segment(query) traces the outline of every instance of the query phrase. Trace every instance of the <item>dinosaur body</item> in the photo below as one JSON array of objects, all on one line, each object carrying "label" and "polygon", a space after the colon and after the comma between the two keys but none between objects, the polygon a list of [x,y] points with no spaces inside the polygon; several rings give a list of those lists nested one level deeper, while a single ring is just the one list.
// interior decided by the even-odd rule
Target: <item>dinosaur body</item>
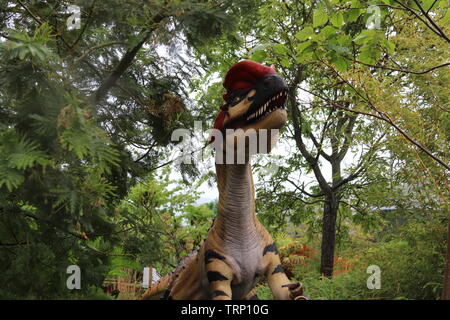
[{"label": "dinosaur body", "polygon": [[[263,276],[267,278],[271,291],[276,299],[304,299],[300,283],[290,283],[282,268],[276,247],[270,234],[257,219],[255,209],[255,195],[250,162],[252,154],[248,144],[244,144],[244,161],[240,163],[216,163],[217,182],[219,191],[218,214],[199,250],[188,255],[173,272],[160,280],[144,293],[143,299],[165,298],[170,299],[213,299],[217,300],[236,299],[256,299],[254,288],[259,278]],[[266,67],[251,61],[243,61],[232,67],[227,74],[224,85],[228,92],[224,97],[227,102],[217,118],[215,127],[223,133],[227,129],[243,129],[228,135],[229,140],[219,142],[215,152],[221,152],[225,155],[232,149],[237,152],[239,147],[237,140],[252,130],[256,133],[257,140],[267,144],[269,152],[273,144],[273,138],[260,135],[260,129],[279,129],[285,124],[287,117],[286,112],[282,107],[287,96],[285,83],[275,73],[273,68]]]}]

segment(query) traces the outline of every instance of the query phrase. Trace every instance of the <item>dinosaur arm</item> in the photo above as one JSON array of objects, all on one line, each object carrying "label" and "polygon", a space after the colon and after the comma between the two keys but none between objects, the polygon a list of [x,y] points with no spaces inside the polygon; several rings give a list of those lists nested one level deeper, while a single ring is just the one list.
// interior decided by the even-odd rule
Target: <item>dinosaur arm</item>
[{"label": "dinosaur arm", "polygon": [[283,287],[283,285],[290,283],[290,282],[285,273],[281,265],[281,261],[278,255],[274,253],[267,257],[268,261],[268,265],[266,273],[266,278],[267,276],[269,286],[275,299],[280,300],[289,300],[291,299],[290,295],[290,291],[288,287]]},{"label": "dinosaur arm", "polygon": [[281,261],[274,243],[272,243],[264,248],[264,257],[266,265],[266,277],[267,277],[269,286],[275,299],[280,300],[291,300],[304,299],[303,292],[303,288],[301,284],[297,282],[291,283],[286,275],[282,266]]},{"label": "dinosaur arm", "polygon": [[211,296],[212,300],[231,300],[232,296],[231,285],[231,281],[233,277],[233,273],[230,267],[222,260],[215,259],[211,262],[206,264],[206,274],[208,279]]}]

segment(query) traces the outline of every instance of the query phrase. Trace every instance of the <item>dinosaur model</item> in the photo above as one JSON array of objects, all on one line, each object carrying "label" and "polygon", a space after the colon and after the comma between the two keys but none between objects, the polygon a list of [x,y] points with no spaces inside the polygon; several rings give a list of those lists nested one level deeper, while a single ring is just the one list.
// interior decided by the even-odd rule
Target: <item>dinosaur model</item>
[{"label": "dinosaur model", "polygon": [[[142,299],[181,299],[185,300],[204,299],[224,300],[257,299],[254,289],[259,277],[265,276],[275,299],[292,300],[308,299],[303,294],[303,289],[300,283],[290,283],[282,267],[275,244],[270,234],[258,220],[255,211],[255,195],[250,163],[251,153],[247,142],[244,146],[245,160],[241,163],[216,163],[216,168],[219,197],[217,208],[218,212],[216,218],[199,250],[193,252],[182,260],[177,268],[152,286],[143,294]],[[224,82],[227,93],[223,95],[226,104],[221,106],[221,110],[215,121],[215,128],[224,133],[233,129],[231,139],[224,139],[220,149],[216,148],[216,152],[222,152],[226,155],[233,147],[236,152],[238,135],[244,135],[252,129],[256,134],[258,143],[265,142],[269,152],[275,142],[272,134],[261,135],[262,129],[281,129],[287,121],[287,113],[283,108],[287,95],[287,86],[274,69],[246,59],[232,66],[227,73]]]}]

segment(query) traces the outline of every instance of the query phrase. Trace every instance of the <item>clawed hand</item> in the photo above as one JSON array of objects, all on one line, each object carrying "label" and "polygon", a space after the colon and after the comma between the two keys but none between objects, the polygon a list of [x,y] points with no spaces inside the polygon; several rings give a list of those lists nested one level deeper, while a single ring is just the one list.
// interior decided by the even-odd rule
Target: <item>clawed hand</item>
[{"label": "clawed hand", "polygon": [[293,300],[310,300],[310,297],[306,295],[303,294],[303,287],[301,283],[297,282],[294,282],[290,283],[282,285],[282,287],[286,287],[289,289],[290,293],[290,298]]}]

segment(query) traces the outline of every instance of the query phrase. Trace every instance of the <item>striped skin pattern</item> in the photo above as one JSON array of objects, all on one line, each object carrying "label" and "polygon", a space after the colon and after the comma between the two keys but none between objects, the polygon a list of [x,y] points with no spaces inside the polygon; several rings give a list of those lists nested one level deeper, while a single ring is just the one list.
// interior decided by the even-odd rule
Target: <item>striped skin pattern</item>
[{"label": "striped skin pattern", "polygon": [[[144,293],[142,299],[171,299],[190,300],[203,299],[228,300],[257,299],[254,288],[260,277],[265,277],[275,299],[288,300],[304,300],[302,284],[291,283],[283,270],[276,246],[270,234],[256,217],[255,193],[250,161],[252,155],[245,149],[246,154],[244,163],[228,164],[216,164],[217,183],[219,194],[216,218],[199,250],[192,253],[180,262],[179,266],[170,274],[161,279]],[[233,97],[233,104],[222,106],[219,120],[216,120],[216,127],[222,129],[237,128],[242,129],[240,134],[245,134],[250,128],[257,132],[257,139],[267,139],[262,141],[272,148],[273,144],[273,137],[259,134],[259,129],[281,129],[287,121],[287,112],[282,108],[287,95],[286,86],[281,78],[275,74],[274,68],[265,67],[254,62],[243,61],[233,66],[226,75],[227,97]],[[232,139],[232,144],[224,143],[215,151],[226,153],[229,147],[236,149],[237,134]],[[239,97],[237,89],[245,92]]]}]

